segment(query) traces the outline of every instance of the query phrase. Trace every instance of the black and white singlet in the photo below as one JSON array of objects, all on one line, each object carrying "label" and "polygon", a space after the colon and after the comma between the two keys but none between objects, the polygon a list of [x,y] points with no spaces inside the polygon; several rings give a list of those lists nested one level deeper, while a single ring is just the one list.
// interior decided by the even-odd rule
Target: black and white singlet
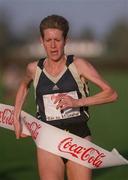
[{"label": "black and white singlet", "polygon": [[67,56],[66,64],[63,70],[58,76],[54,77],[49,74],[45,69],[43,65],[45,60],[45,58],[39,60],[34,81],[35,95],[36,99],[37,111],[36,117],[40,120],[49,124],[57,127],[61,129],[66,130],[81,137],[85,137],[89,135],[90,135],[90,131],[87,125],[87,122],[89,118],[88,107],[72,108],[67,109],[62,111],[56,109],[56,104],[54,104],[55,96],[59,93],[65,93],[71,96],[76,99],[83,97],[87,97],[88,95],[88,89],[87,84],[82,82],[78,74],[76,67],[73,62],[73,55],[68,55],[70,56]]}]

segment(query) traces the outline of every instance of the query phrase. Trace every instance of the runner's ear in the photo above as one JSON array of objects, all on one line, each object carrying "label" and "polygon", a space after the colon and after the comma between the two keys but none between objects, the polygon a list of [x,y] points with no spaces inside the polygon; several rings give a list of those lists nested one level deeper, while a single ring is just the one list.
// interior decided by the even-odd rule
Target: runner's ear
[{"label": "runner's ear", "polygon": [[42,46],[43,44],[43,40],[41,36],[40,37],[40,42]]}]

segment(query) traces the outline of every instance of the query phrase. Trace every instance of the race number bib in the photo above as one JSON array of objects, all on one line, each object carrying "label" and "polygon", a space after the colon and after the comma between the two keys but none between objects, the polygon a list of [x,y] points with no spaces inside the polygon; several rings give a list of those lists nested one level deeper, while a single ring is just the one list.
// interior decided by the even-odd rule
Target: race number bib
[{"label": "race number bib", "polygon": [[[69,108],[62,111],[60,109],[56,109],[57,104],[54,104],[55,99],[53,97],[57,96],[60,93],[54,93],[56,94],[51,94],[43,95],[44,108],[45,110],[46,120],[49,121],[63,119],[71,118],[72,117],[76,117],[80,115],[80,108],[76,107],[78,108]],[[75,99],[78,99],[78,96],[76,91],[72,91],[67,93],[65,93]]]}]

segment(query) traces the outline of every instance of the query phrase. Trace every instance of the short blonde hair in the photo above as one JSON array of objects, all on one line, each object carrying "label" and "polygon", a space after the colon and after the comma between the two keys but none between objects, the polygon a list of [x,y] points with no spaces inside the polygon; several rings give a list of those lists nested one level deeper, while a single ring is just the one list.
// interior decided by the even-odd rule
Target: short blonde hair
[{"label": "short blonde hair", "polygon": [[51,15],[46,17],[41,21],[40,26],[40,32],[43,39],[44,35],[44,30],[46,29],[53,28],[61,30],[63,33],[64,39],[66,38],[69,30],[69,24],[67,20],[62,16],[56,15]]}]

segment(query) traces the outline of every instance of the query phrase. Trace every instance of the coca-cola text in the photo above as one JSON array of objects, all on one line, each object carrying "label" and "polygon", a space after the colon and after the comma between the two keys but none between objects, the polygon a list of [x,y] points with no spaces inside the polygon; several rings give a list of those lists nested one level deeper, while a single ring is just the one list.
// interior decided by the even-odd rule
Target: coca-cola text
[{"label": "coca-cola text", "polygon": [[83,161],[85,161],[97,168],[100,167],[103,161],[103,159],[105,156],[106,155],[95,148],[93,147],[88,147],[88,148],[81,146],[76,143],[73,142],[73,138],[69,137],[64,139],[59,143],[58,147],[59,151],[66,153],[68,153],[72,155],[74,157]]},{"label": "coca-cola text", "polygon": [[2,110],[4,111],[0,111],[0,123],[8,125],[13,125],[13,110],[7,109]]}]

